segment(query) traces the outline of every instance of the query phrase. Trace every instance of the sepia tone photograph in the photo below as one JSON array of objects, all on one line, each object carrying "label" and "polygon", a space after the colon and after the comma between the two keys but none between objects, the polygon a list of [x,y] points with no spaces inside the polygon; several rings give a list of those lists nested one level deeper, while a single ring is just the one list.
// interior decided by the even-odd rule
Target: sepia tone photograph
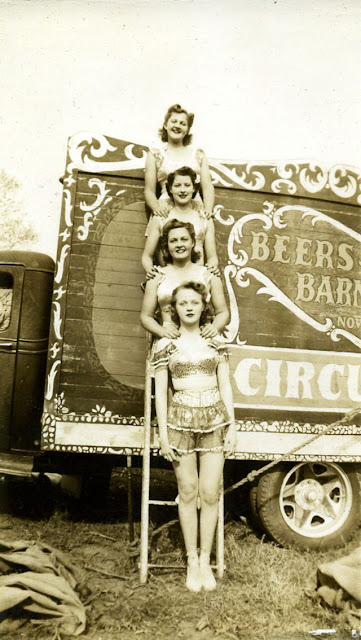
[{"label": "sepia tone photograph", "polygon": [[0,8],[0,638],[6,640],[83,640],[190,639],[292,640],[361,638],[361,359],[361,62],[360,47],[361,5],[357,0],[22,0],[2,0]]}]

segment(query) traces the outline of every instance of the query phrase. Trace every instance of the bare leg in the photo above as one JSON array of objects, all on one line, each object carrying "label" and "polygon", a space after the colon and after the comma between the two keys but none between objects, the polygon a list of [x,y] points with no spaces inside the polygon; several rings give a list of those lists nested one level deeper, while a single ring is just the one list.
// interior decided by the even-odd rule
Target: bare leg
[{"label": "bare leg", "polygon": [[178,461],[173,463],[174,468],[177,480],[179,496],[179,517],[187,554],[187,564],[188,562],[186,587],[193,591],[199,591],[201,587],[199,573],[199,569],[197,547],[198,521],[197,508],[198,484],[197,458],[195,453],[185,454]]},{"label": "bare leg", "polygon": [[218,515],[218,505],[220,484],[224,463],[224,456],[223,452],[202,452],[200,458],[199,491],[201,502],[200,525],[200,544],[201,548],[200,559],[200,567],[202,586],[207,590],[213,590],[216,586],[216,582],[211,570],[209,561],[210,557]]}]

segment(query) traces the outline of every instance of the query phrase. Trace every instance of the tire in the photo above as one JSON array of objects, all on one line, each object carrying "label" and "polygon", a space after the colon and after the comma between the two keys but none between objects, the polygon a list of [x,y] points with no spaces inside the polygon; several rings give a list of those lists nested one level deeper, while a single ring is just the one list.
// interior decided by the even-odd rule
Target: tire
[{"label": "tire", "polygon": [[252,484],[249,492],[250,516],[250,523],[254,530],[258,532],[258,533],[263,532],[263,528],[258,509],[257,501],[258,489],[258,484]]},{"label": "tire", "polygon": [[335,463],[317,462],[301,462],[291,464],[280,463],[259,479],[257,494],[257,511],[263,527],[273,540],[283,546],[294,546],[305,549],[324,549],[344,543],[350,537],[360,521],[360,508],[361,504],[359,480],[354,465],[341,466]]}]

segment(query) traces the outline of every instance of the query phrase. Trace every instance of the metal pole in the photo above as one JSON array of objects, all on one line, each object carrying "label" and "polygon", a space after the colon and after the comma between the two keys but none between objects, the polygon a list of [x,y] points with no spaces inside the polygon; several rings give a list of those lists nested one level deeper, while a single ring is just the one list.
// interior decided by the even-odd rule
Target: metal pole
[{"label": "metal pole", "polygon": [[128,525],[129,541],[132,542],[134,541],[134,530],[133,507],[133,494],[132,489],[133,491],[132,480],[132,456],[128,454],[127,459],[127,485],[128,507]]},{"label": "metal pole", "polygon": [[216,551],[217,573],[218,578],[222,578],[224,574],[224,502],[223,479],[223,475],[220,483],[219,506],[218,511],[217,534]]},{"label": "metal pole", "polygon": [[148,568],[148,553],[149,509],[150,468],[150,440],[151,418],[151,397],[152,383],[150,361],[150,355],[151,337],[148,333],[148,345],[146,362],[145,367],[145,387],[144,410],[144,441],[143,456],[142,479],[141,514],[141,528],[140,551],[140,561],[139,565],[140,571],[140,583],[143,584],[147,582]]}]

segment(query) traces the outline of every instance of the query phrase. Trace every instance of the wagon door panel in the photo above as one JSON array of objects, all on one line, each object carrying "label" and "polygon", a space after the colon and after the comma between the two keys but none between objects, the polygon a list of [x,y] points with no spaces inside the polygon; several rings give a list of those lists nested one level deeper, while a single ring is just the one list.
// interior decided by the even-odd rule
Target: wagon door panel
[{"label": "wagon door panel", "polygon": [[5,452],[9,450],[10,442],[10,429],[12,414],[14,385],[17,355],[18,338],[24,271],[23,267],[19,266],[14,266],[2,265],[0,273],[0,450]]}]

